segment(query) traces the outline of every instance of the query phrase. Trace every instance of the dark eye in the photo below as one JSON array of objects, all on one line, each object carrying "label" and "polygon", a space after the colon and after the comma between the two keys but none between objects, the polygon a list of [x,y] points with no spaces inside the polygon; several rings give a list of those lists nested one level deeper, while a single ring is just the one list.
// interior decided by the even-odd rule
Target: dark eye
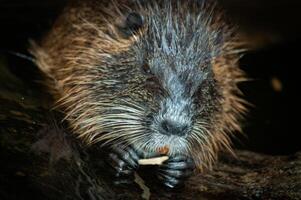
[{"label": "dark eye", "polygon": [[133,12],[131,13],[129,13],[126,19],[126,22],[125,22],[127,29],[131,31],[131,32],[135,32],[139,30],[143,25],[143,18],[139,13]]},{"label": "dark eye", "polygon": [[144,63],[142,66],[142,70],[144,74],[148,75],[152,75],[152,73],[150,69],[150,65],[149,67],[148,63]]}]

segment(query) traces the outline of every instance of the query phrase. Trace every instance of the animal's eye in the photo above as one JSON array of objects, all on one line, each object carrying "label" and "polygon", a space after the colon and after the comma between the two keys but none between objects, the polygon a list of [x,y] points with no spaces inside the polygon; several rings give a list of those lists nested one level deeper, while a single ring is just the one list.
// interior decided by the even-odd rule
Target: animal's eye
[{"label": "animal's eye", "polygon": [[149,63],[144,63],[142,66],[142,70],[144,74],[148,75],[152,75],[152,73],[149,65],[147,64]]},{"label": "animal's eye", "polygon": [[130,13],[129,13],[126,19],[125,24],[128,30],[132,31],[130,32],[135,32],[139,30],[143,25],[144,21],[142,16],[138,13],[134,12]]}]

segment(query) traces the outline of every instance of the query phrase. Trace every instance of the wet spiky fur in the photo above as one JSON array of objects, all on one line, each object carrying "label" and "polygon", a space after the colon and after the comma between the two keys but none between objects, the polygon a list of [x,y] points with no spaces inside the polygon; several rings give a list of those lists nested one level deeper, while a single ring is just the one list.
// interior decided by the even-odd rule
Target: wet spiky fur
[{"label": "wet spiky fur", "polygon": [[[244,102],[241,98],[237,83],[244,80],[244,75],[236,65],[239,58],[239,43],[235,35],[235,30],[226,20],[221,10],[210,1],[194,0],[156,0],[152,1],[134,0],[111,1],[81,0],[74,1],[67,7],[50,32],[39,45],[32,43],[31,52],[35,55],[37,64],[47,77],[47,85],[51,90],[56,101],[56,105],[66,114],[66,119],[77,136],[88,144],[132,145],[137,149],[145,151],[156,151],[156,149],[168,146],[170,155],[182,154],[191,156],[200,169],[211,166],[220,150],[231,150],[230,139],[232,133],[240,130],[239,122],[241,115],[245,110]],[[168,136],[161,134],[160,123],[166,119],[171,120],[188,127],[185,136]],[[135,12],[143,16],[143,26],[134,32],[129,31],[124,23],[128,14]],[[142,69],[147,67],[147,73]]]}]

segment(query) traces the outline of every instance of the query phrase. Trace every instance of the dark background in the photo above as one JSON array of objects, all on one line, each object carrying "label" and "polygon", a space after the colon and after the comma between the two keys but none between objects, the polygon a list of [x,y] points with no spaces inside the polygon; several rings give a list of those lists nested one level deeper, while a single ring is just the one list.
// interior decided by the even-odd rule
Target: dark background
[{"label": "dark background", "polygon": [[[254,105],[247,117],[244,129],[246,137],[242,136],[235,140],[236,145],[240,148],[248,149],[269,154],[291,154],[301,149],[299,122],[300,117],[299,78],[301,38],[301,0],[296,0],[220,0],[221,4],[235,23],[239,25],[241,31],[245,36],[247,41],[253,46],[253,50],[249,51],[241,60],[241,66],[254,81],[241,84],[241,88],[245,95],[247,100]],[[0,0],[0,56],[5,57],[9,64],[10,70],[34,86],[34,81],[40,78],[34,66],[30,62],[8,53],[12,51],[27,54],[28,38],[39,39],[49,28],[53,20],[61,10],[65,2],[64,0]],[[273,78],[277,80],[281,83],[282,87],[280,91],[275,90],[272,83]]]}]

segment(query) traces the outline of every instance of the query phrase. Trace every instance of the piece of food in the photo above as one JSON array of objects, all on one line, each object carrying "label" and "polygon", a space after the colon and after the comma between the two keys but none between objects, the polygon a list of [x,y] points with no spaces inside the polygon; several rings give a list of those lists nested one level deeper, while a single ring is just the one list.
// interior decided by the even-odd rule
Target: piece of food
[{"label": "piece of food", "polygon": [[168,160],[170,158],[167,156],[161,156],[163,157],[158,157],[147,159],[141,159],[138,161],[139,165],[162,165],[164,161]]}]

